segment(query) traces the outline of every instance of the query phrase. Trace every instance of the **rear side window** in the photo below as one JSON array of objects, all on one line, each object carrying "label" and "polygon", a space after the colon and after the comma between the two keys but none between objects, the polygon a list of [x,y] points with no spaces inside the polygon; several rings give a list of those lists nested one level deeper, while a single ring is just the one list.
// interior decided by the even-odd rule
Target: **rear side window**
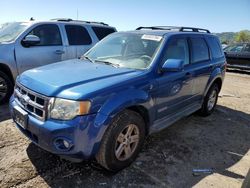
[{"label": "rear side window", "polygon": [[92,27],[93,30],[99,40],[101,40],[108,35],[115,32],[116,31],[112,28],[102,27]]},{"label": "rear side window", "polygon": [[223,56],[223,51],[222,53],[221,47],[218,40],[217,39],[213,37],[209,37],[209,38],[208,42],[212,52],[212,54],[214,58],[218,58]]},{"label": "rear side window", "polygon": [[189,53],[187,40],[183,38],[181,38],[171,39],[168,45],[167,49],[164,55],[163,62],[163,63],[168,59],[180,59],[184,61],[184,64],[189,64]]},{"label": "rear side window", "polygon": [[66,25],[65,27],[68,39],[69,45],[88,45],[92,43],[91,37],[90,36],[88,32],[84,27],[75,25]]},{"label": "rear side window", "polygon": [[34,28],[28,35],[35,35],[39,37],[41,42],[33,46],[51,46],[62,45],[62,41],[60,32],[58,26],[54,24],[43,24],[45,25],[40,25]]},{"label": "rear side window", "polygon": [[244,47],[244,52],[250,53],[250,44],[247,44],[245,48]]},{"label": "rear side window", "polygon": [[209,51],[206,43],[204,39],[202,38],[190,38],[191,50],[191,57],[192,63],[196,63],[197,62],[209,60]]}]

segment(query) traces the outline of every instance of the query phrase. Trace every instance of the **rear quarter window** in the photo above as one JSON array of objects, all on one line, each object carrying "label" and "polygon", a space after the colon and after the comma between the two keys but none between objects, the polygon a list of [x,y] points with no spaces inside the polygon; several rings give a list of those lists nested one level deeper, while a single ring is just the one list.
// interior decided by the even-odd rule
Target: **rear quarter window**
[{"label": "rear quarter window", "polygon": [[91,28],[93,29],[93,30],[99,40],[101,40],[108,35],[115,32],[116,31],[112,28],[104,27],[97,27],[95,26]]},{"label": "rear quarter window", "polygon": [[208,47],[204,38],[198,37],[196,38],[190,38],[191,52],[191,62],[194,63],[198,62],[205,61],[209,60],[209,51]]},{"label": "rear quarter window", "polygon": [[213,37],[209,37],[207,41],[209,45],[212,52],[212,56],[215,58],[219,58],[223,56],[223,52],[221,48],[221,46],[218,39],[217,39]]}]

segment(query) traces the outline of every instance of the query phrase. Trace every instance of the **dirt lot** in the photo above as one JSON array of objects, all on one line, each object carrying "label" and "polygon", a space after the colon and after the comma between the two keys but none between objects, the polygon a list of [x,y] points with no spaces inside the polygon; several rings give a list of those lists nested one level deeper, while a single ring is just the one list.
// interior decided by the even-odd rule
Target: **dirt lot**
[{"label": "dirt lot", "polygon": [[[189,187],[193,186],[198,187],[241,187],[246,176],[250,167],[250,75],[227,73],[226,78],[218,103],[217,109],[211,116],[206,118],[195,115],[190,116],[176,123],[172,126],[161,132],[153,135],[148,138],[141,153],[135,162],[131,166],[116,174],[107,173],[98,166],[94,161],[81,163],[71,163],[40,149],[23,136],[15,127],[10,119],[7,106],[0,106],[0,187],[95,187],[128,187]],[[208,168],[213,169],[213,174],[202,174],[198,176],[194,176],[191,171],[195,168],[201,169]]]}]

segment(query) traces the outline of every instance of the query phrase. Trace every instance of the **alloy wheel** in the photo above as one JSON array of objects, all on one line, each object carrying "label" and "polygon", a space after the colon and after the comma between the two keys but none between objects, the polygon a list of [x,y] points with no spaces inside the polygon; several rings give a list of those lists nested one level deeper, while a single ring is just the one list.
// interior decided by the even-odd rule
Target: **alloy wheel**
[{"label": "alloy wheel", "polygon": [[207,107],[209,111],[212,110],[215,105],[217,96],[217,91],[215,90],[213,90],[210,95],[208,100],[208,104]]},{"label": "alloy wheel", "polygon": [[139,142],[139,130],[137,126],[133,124],[131,124],[127,126],[121,131],[116,140],[115,149],[115,155],[118,160],[123,161],[129,159],[133,154],[136,149]]}]

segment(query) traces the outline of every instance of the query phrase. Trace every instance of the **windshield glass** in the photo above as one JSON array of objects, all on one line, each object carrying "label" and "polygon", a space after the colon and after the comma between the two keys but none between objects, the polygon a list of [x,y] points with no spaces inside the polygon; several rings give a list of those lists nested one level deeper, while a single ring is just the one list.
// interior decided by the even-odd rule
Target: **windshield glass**
[{"label": "windshield glass", "polygon": [[85,56],[94,62],[99,63],[103,63],[120,67],[130,68],[135,69],[145,69],[149,67],[159,47],[162,40],[161,36],[154,35],[150,35],[131,33],[115,33],[117,34],[112,34],[107,37],[103,40],[98,43],[98,44],[85,54]]},{"label": "windshield glass", "polygon": [[12,23],[7,23],[0,25],[0,43],[5,42],[10,42],[15,40],[17,36],[21,33],[27,28],[29,24],[24,22],[16,22]]}]

